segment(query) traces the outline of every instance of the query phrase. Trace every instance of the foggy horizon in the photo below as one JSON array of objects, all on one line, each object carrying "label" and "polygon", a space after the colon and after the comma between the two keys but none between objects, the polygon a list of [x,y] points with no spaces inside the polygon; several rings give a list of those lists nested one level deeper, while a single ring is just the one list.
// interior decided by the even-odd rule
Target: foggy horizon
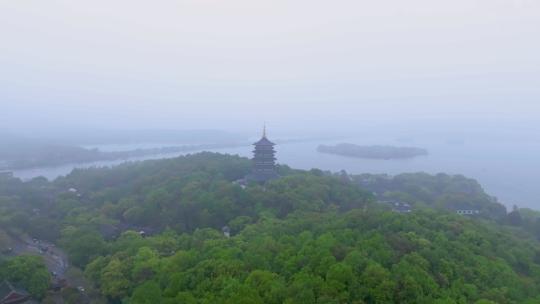
[{"label": "foggy horizon", "polygon": [[[1,142],[85,145],[147,143],[176,144],[207,142],[222,143],[245,142],[261,135],[263,123],[267,125],[269,137],[278,141],[293,139],[341,140],[361,144],[409,145],[435,150],[434,155],[423,162],[360,163],[355,162],[319,163],[316,153],[308,164],[294,157],[299,153],[314,153],[314,147],[302,146],[284,153],[283,157],[290,166],[323,167],[333,170],[352,168],[357,172],[449,172],[470,175],[513,201],[534,206],[536,194],[533,185],[513,184],[498,176],[506,169],[500,161],[513,162],[513,180],[526,179],[534,173],[528,169],[535,164],[534,149],[540,141],[540,40],[540,2],[527,0],[458,0],[446,3],[425,0],[364,2],[340,0],[331,5],[322,1],[228,1],[206,0],[164,1],[152,4],[141,1],[96,1],[82,5],[65,0],[43,1],[0,2],[0,33],[4,40],[0,52],[0,101],[4,115],[0,123]],[[246,156],[244,149],[228,151]],[[487,168],[497,167],[491,174]]]},{"label": "foggy horizon", "polygon": [[540,39],[539,3],[535,1],[458,0],[447,3],[419,0],[407,2],[388,0],[371,3],[344,0],[334,3],[331,10],[324,1],[290,1],[255,2],[244,0],[163,2],[151,5],[141,1],[96,1],[82,6],[65,0],[48,1],[0,2],[0,33],[3,39],[0,55],[0,101],[4,115],[0,127],[8,131],[80,129],[218,129],[236,132],[259,127],[266,121],[277,134],[314,134],[327,132],[330,124],[334,133],[348,133],[355,128],[410,125],[412,129],[452,130],[457,124],[472,129],[492,129],[497,132],[515,128],[516,133],[530,132],[533,137],[540,127],[537,117],[540,112]]}]

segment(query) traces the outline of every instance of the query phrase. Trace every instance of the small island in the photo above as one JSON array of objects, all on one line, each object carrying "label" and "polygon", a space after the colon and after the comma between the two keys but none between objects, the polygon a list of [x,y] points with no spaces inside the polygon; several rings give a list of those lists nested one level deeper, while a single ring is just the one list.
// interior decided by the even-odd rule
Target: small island
[{"label": "small island", "polygon": [[382,159],[386,160],[395,159],[407,159],[425,155],[428,155],[428,151],[425,149],[413,147],[376,146],[363,146],[347,143],[342,143],[334,146],[322,145],[318,145],[317,151],[321,153],[333,154],[350,157],[373,159]]}]

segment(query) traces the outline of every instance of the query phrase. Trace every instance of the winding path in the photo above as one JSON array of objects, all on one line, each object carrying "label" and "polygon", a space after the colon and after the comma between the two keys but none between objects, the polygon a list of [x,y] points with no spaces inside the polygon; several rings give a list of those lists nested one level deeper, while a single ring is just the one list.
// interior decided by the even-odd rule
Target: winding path
[{"label": "winding path", "polygon": [[[53,244],[45,241],[39,241],[35,242],[28,237],[19,237],[11,235],[13,247],[13,254],[16,255],[29,254],[38,255],[42,257],[49,271],[54,274],[60,279],[66,279],[65,274],[69,266],[67,254]],[[41,250],[46,248],[48,250]]]}]

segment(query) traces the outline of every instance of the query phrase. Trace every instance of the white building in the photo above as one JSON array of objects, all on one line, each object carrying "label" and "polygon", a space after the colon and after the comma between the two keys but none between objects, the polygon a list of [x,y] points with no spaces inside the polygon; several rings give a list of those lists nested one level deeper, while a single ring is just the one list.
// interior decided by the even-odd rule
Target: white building
[{"label": "white building", "polygon": [[474,210],[464,209],[462,210],[458,210],[455,212],[459,215],[475,215],[480,214],[480,211],[478,210]]}]

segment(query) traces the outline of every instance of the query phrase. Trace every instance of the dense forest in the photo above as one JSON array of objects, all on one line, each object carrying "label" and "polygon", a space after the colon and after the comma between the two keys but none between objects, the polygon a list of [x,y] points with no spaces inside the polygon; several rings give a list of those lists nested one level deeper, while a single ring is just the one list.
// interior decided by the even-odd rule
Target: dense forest
[{"label": "dense forest", "polygon": [[[516,208],[509,213],[496,199],[486,194],[476,181],[460,176],[418,174],[406,174],[393,177],[382,175],[349,175],[345,172],[335,174],[318,170],[302,171],[283,166],[277,168],[282,177],[265,185],[251,184],[246,186],[236,182],[249,172],[251,165],[249,159],[212,153],[202,153],[171,159],[130,163],[111,168],[94,168],[74,171],[69,175],[50,182],[40,177],[26,182],[10,177],[0,177],[0,246],[3,253],[0,263],[0,276],[25,288],[44,303],[54,303],[55,294],[46,290],[52,276],[47,272],[44,261],[31,255],[12,256],[8,250],[13,238],[26,236],[55,244],[67,253],[71,264],[82,271],[98,295],[83,298],[74,291],[61,292],[68,303],[411,303],[540,303],[540,213]],[[412,212],[405,214],[392,211],[388,201],[411,203]],[[467,217],[456,215],[454,211],[461,208],[480,210],[479,216]]]}]

